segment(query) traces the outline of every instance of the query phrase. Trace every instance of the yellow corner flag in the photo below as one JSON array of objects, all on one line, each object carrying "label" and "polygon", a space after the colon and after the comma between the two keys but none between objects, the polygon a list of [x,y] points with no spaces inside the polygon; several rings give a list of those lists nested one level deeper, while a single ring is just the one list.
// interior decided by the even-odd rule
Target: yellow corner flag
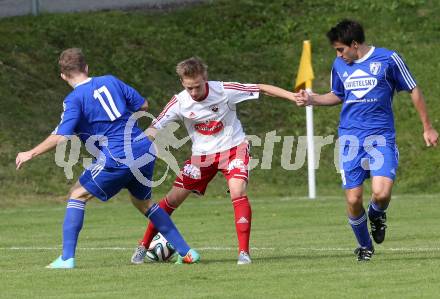
[{"label": "yellow corner flag", "polygon": [[295,85],[295,91],[302,89],[312,88],[312,80],[314,79],[314,75],[312,66],[311,57],[311,44],[309,40],[303,41],[303,48],[299,67]]}]

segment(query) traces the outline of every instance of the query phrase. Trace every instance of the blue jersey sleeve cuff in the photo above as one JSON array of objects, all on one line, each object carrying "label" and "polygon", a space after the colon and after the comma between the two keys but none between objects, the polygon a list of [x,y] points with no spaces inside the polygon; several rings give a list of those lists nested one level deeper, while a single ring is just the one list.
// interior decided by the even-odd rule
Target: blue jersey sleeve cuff
[{"label": "blue jersey sleeve cuff", "polygon": [[140,110],[140,108],[145,104],[143,103],[148,103],[148,102],[147,98],[143,98],[143,101],[139,101],[139,104],[138,105],[134,107],[134,111],[132,112],[136,112]]}]

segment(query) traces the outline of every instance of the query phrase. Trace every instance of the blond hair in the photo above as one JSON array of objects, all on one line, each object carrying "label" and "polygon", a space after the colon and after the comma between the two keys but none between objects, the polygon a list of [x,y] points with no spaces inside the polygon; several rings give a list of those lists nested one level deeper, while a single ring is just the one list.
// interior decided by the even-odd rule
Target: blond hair
[{"label": "blond hair", "polygon": [[192,57],[178,63],[176,67],[176,72],[179,76],[181,78],[187,77],[194,78],[200,75],[202,75],[205,79],[207,78],[207,74],[208,66],[198,57]]},{"label": "blond hair", "polygon": [[60,72],[64,74],[69,77],[76,73],[85,73],[87,64],[86,65],[85,57],[83,54],[81,49],[77,48],[70,48],[63,51],[60,56],[58,62],[60,68]]}]

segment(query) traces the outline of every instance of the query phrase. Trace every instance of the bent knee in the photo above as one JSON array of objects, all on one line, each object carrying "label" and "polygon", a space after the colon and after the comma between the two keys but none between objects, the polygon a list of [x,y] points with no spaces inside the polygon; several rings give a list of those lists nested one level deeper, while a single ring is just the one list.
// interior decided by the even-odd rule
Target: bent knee
[{"label": "bent knee", "polygon": [[347,205],[351,207],[362,206],[362,202],[363,200],[362,196],[349,196],[351,197],[347,197],[346,200]]},{"label": "bent knee", "polygon": [[247,191],[246,184],[244,183],[242,184],[229,185],[229,188],[230,196],[232,199],[245,196],[247,195]]},{"label": "bent knee", "polygon": [[192,192],[190,191],[182,188],[174,187],[173,188],[166,196],[167,202],[172,206],[177,208],[181,204],[182,204],[189,195]]},{"label": "bent knee", "polygon": [[241,197],[247,196],[247,194],[246,190],[230,190],[230,195],[231,199],[233,199]]},{"label": "bent knee", "polygon": [[389,201],[391,197],[391,192],[385,191],[381,191],[379,192],[373,192],[373,197],[376,201],[380,202]]},{"label": "bent knee", "polygon": [[247,195],[247,181],[240,179],[231,179],[228,183],[229,190],[231,198],[233,199],[238,197],[242,197]]},{"label": "bent knee", "polygon": [[93,195],[88,192],[85,188],[78,184],[76,184],[69,192],[68,196],[70,199],[74,199],[82,201],[87,201],[94,197],[93,196]]}]

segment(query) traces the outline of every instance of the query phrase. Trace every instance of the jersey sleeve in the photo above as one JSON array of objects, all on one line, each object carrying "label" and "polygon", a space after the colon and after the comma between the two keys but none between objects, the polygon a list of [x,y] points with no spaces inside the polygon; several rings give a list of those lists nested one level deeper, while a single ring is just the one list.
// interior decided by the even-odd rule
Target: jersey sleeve
[{"label": "jersey sleeve", "polygon": [[81,115],[81,109],[79,103],[79,101],[72,97],[73,98],[66,98],[63,104],[63,112],[61,115],[61,120],[59,124],[51,134],[57,135],[61,135],[65,136],[70,135],[75,135],[75,129],[80,119]]},{"label": "jersey sleeve", "polygon": [[126,100],[127,106],[130,111],[135,112],[139,110],[146,100],[140,94],[137,90],[115,77],[113,77],[117,82]]},{"label": "jersey sleeve", "polygon": [[331,73],[331,77],[330,81],[331,87],[331,92],[340,98],[340,99],[344,99],[345,94],[345,90],[344,85],[335,68],[333,66]]},{"label": "jersey sleeve", "polygon": [[405,90],[410,91],[416,87],[416,82],[405,63],[401,57],[395,52],[390,56],[389,63],[390,64],[389,71],[389,75],[391,79],[394,84],[397,91]]},{"label": "jersey sleeve", "polygon": [[170,123],[181,119],[178,100],[177,96],[174,96],[168,103],[163,110],[158,116],[152,123],[152,126],[157,129],[161,129],[166,126]]},{"label": "jersey sleeve", "polygon": [[228,103],[235,104],[239,103],[243,101],[254,99],[258,99],[260,91],[257,84],[244,84],[233,82],[223,82],[224,91],[227,97]]}]

